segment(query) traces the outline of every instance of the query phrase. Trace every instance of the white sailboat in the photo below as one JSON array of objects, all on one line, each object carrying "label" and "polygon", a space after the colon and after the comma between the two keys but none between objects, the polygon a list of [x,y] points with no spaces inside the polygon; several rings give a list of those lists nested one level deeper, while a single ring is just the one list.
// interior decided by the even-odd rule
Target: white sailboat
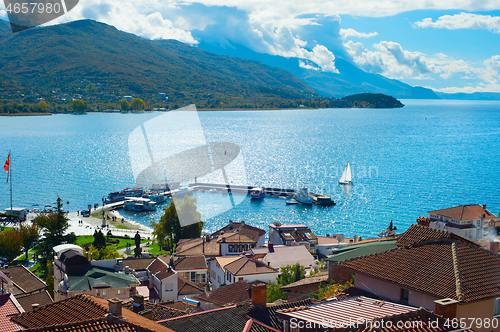
[{"label": "white sailboat", "polygon": [[346,168],[345,168],[339,181],[339,184],[347,185],[353,183],[352,181],[352,177],[351,170],[349,162],[348,161]]}]

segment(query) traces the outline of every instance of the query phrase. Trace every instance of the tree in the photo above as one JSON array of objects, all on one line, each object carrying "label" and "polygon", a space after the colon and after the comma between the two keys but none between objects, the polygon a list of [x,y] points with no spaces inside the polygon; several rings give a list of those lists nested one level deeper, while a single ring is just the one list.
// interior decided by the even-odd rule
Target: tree
[{"label": "tree", "polygon": [[284,285],[282,285],[278,282],[269,282],[267,288],[267,296],[266,301],[267,303],[271,303],[279,299],[286,300],[287,300],[287,293],[283,291],[280,288]]},{"label": "tree", "polygon": [[392,231],[398,229],[395,227],[393,227],[393,222],[391,219],[389,226],[389,231]]},{"label": "tree", "polygon": [[[183,200],[174,199],[169,202],[168,206],[164,208],[164,213],[159,222],[157,223],[153,221],[150,226],[153,228],[153,235],[159,243],[161,247],[165,247],[167,251],[172,251],[175,245],[180,239],[189,238],[200,238],[204,224],[201,220],[201,215],[197,210],[196,203],[196,199],[185,196]],[[181,222],[188,225],[181,227]]]},{"label": "tree", "polygon": [[98,248],[99,250],[105,247],[106,247],[106,239],[104,235],[100,229],[99,232],[95,231],[93,237],[94,235],[94,240],[92,244],[94,246]]},{"label": "tree", "polygon": [[278,277],[278,282],[283,286],[285,286],[289,284],[300,280],[304,278],[305,278],[305,267],[302,266],[298,263],[292,265],[288,265],[281,267],[281,274],[279,278]]},{"label": "tree", "polygon": [[53,246],[54,247],[60,244],[67,243],[71,235],[65,235],[66,232],[69,226],[68,222],[69,220],[63,210],[63,201],[58,195],[56,203],[56,211],[48,214],[41,214],[34,219],[34,222],[39,226],[43,233],[44,237],[38,242],[38,252],[40,264],[44,275],[47,276],[47,263],[52,257]]},{"label": "tree", "polygon": [[142,99],[138,98],[135,98],[131,101],[130,106],[131,106],[133,110],[144,110],[145,108],[145,103]]},{"label": "tree", "polygon": [[38,241],[40,229],[38,225],[35,223],[22,222],[19,225],[18,231],[21,237],[22,241],[22,246],[24,250],[26,255],[25,260],[28,260],[28,254],[29,250],[35,246]]},{"label": "tree", "polygon": [[76,99],[72,101],[70,106],[73,110],[75,112],[79,113],[83,113],[88,107],[87,101]]},{"label": "tree", "polygon": [[19,230],[13,229],[5,229],[0,235],[0,256],[6,259],[7,264],[12,263],[17,256],[21,253],[22,244],[22,240],[21,236],[18,231]]},{"label": "tree", "polygon": [[38,105],[43,110],[45,111],[46,110],[48,106],[46,102],[42,100],[42,101],[39,102]]},{"label": "tree", "polygon": [[350,287],[354,286],[354,277],[353,279],[343,284],[341,283],[335,284],[335,283],[324,285],[319,284],[319,290],[318,294],[311,293],[309,296],[312,298],[319,299],[328,298],[333,296],[341,292]]},{"label": "tree", "polygon": [[93,260],[100,260],[113,259],[121,257],[116,248],[116,247],[110,248],[112,247],[102,247],[100,248],[93,245],[90,245],[89,249],[84,251],[88,254],[91,255]]},{"label": "tree", "polygon": [[130,104],[127,100],[123,99],[120,102],[120,104],[121,110],[125,111],[129,109],[130,108]]}]

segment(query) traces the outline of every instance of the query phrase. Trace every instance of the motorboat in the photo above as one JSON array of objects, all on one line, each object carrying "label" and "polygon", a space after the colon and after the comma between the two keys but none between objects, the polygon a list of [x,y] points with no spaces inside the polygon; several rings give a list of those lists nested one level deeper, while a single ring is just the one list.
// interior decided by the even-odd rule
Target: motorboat
[{"label": "motorboat", "polygon": [[112,203],[122,201],[129,197],[141,197],[145,192],[143,187],[136,187],[134,188],[127,188],[119,192],[113,192],[109,194],[108,193],[108,197],[105,201],[105,203]]},{"label": "motorboat", "polygon": [[144,212],[145,211],[152,211],[156,210],[156,203],[153,201],[147,198],[137,197],[127,197],[124,204],[124,209],[130,211]]},{"label": "motorboat", "polygon": [[258,187],[250,189],[250,193],[251,199],[261,199],[265,196],[263,188]]},{"label": "motorboat", "polygon": [[294,193],[293,197],[296,201],[302,204],[312,205],[313,201],[313,197],[310,196],[307,187],[301,187]]}]

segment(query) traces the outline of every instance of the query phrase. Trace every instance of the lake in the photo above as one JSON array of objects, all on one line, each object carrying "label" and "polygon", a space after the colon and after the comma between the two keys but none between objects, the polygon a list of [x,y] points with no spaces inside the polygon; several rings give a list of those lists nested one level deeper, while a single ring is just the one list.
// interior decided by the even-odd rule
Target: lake
[{"label": "lake", "polygon": [[[347,236],[375,237],[392,221],[403,232],[420,216],[426,216],[428,211],[463,204],[485,204],[493,214],[500,212],[500,101],[401,100],[406,106],[401,109],[331,109],[307,110],[197,112],[205,142],[232,142],[240,147],[240,174],[233,179],[256,186],[295,188],[304,185],[314,192],[330,194],[338,205],[331,207],[285,205],[285,199],[268,197],[258,203],[244,196],[239,197],[234,207],[225,205],[228,198],[220,194],[196,193],[208,232],[213,232],[229,220],[240,221],[265,229],[275,220],[285,224],[306,224],[318,235],[342,233]],[[15,207],[41,207],[54,203],[58,194],[64,200],[66,209],[71,211],[82,210],[89,204],[99,203],[107,193],[136,185],[128,141],[133,130],[147,121],[166,114],[153,112],[132,114],[102,113],[24,117],[0,117],[0,164],[4,162],[10,149],[12,153],[13,203]],[[351,189],[339,186],[338,181],[348,160],[351,164],[354,184]],[[152,218],[158,219],[163,211],[159,209],[151,214],[122,213],[129,218],[148,226]],[[10,206],[9,184],[5,183],[6,173],[2,171],[5,179],[0,178],[0,210]],[[199,127],[187,125],[182,128],[183,134],[173,145],[200,136]]]}]

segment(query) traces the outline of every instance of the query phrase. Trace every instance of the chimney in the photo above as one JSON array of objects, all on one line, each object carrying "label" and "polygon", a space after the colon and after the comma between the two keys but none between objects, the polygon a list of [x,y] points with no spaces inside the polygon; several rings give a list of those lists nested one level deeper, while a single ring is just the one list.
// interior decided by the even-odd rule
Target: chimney
[{"label": "chimney", "polygon": [[32,306],[32,310],[35,310],[39,308],[39,304],[37,303],[33,303]]},{"label": "chimney", "polygon": [[273,253],[274,252],[274,248],[273,243],[268,243],[268,251],[269,253]]},{"label": "chimney", "polygon": [[125,272],[127,275],[130,271],[129,266],[125,266]]},{"label": "chimney", "polygon": [[447,318],[452,319],[456,318],[457,308],[458,301],[455,300],[450,298],[446,298],[444,299],[436,300],[434,301],[435,305],[435,314],[440,315],[441,315]]},{"label": "chimney", "polygon": [[241,222],[242,227],[243,226],[245,225],[245,221],[243,219]]},{"label": "chimney", "polygon": [[262,307],[266,307],[267,297],[267,285],[265,284],[260,284],[258,285],[252,285],[251,292],[251,294],[252,304],[258,306]]},{"label": "chimney", "polygon": [[483,210],[486,210],[486,204],[483,204],[482,208],[483,206]]},{"label": "chimney", "polygon": [[174,266],[174,258],[172,254],[170,257],[169,264],[170,266]]},{"label": "chimney", "polygon": [[500,242],[492,241],[490,241],[490,251],[493,253],[498,254],[500,249]]},{"label": "chimney", "polygon": [[229,225],[231,225],[232,227],[233,221],[231,220],[229,220]]},{"label": "chimney", "polygon": [[144,296],[143,296],[139,294],[135,294],[131,297],[133,297],[133,304],[132,302],[134,312],[141,312],[145,310],[144,303]]},{"label": "chimney", "polygon": [[122,303],[123,301],[117,298],[111,298],[113,299],[108,299],[109,308],[109,312],[115,316],[120,317],[122,316]]}]

